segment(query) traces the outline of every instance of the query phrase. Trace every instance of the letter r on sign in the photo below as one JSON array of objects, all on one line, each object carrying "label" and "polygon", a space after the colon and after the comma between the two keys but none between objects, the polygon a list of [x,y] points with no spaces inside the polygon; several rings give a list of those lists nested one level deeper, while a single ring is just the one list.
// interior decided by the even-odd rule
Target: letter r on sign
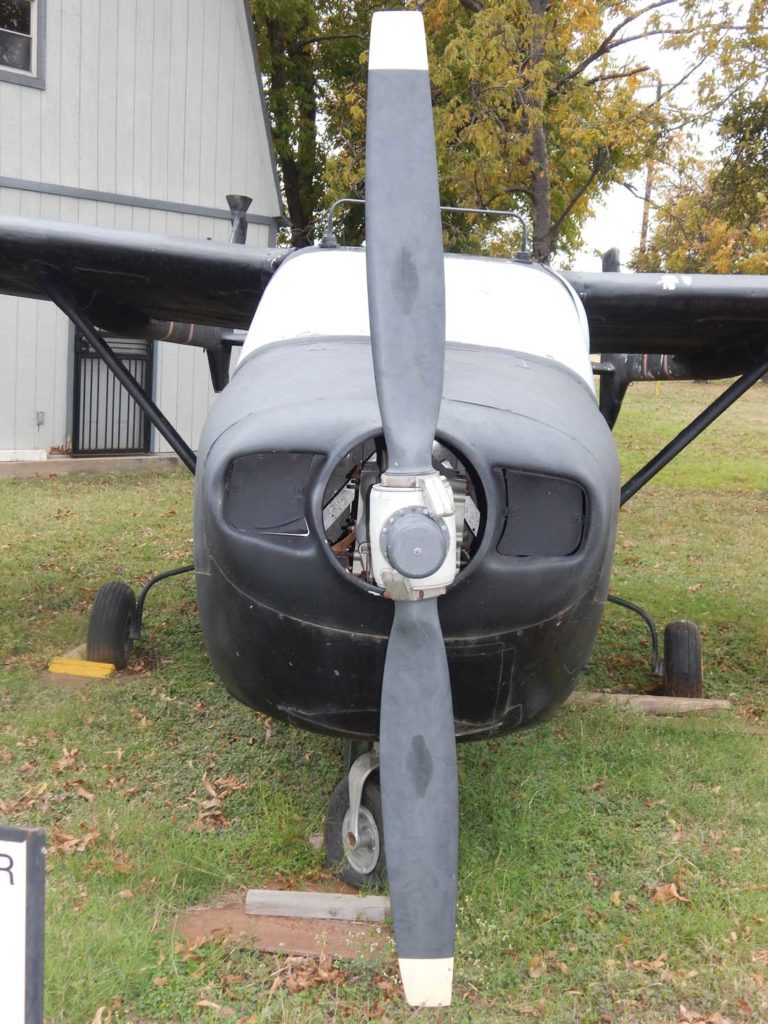
[{"label": "letter r on sign", "polygon": [[8,877],[10,885],[14,886],[13,871],[13,859],[9,854],[0,853],[0,874],[6,874]]}]

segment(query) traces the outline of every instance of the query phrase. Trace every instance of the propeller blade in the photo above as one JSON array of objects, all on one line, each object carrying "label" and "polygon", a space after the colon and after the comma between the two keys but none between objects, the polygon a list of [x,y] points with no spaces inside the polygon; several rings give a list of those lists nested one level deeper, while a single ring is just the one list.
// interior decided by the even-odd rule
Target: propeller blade
[{"label": "propeller blade", "polygon": [[390,896],[401,976],[407,1001],[414,1006],[447,1006],[451,1001],[456,909],[458,842],[458,793],[454,723],[448,667],[436,599],[395,602],[395,615],[387,649],[382,692],[380,728],[380,775],[382,790],[383,818]]},{"label": "propeller blade", "polygon": [[388,474],[431,474],[431,455],[442,394],[445,341],[445,291],[439,193],[425,33],[421,14],[415,11],[379,12],[373,15],[369,56],[366,160],[366,240],[368,293],[375,378],[389,461]]}]

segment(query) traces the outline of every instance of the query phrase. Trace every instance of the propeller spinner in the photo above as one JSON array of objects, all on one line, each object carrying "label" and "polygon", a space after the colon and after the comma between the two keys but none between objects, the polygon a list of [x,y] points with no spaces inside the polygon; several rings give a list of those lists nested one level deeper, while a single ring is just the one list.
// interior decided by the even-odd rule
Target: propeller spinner
[{"label": "propeller spinner", "polygon": [[458,844],[458,796],[454,723],[448,664],[436,600],[455,576],[456,528],[452,488],[432,466],[432,450],[442,396],[445,350],[445,292],[439,194],[424,25],[419,12],[379,12],[373,16],[369,58],[366,167],[366,242],[368,295],[375,380],[389,461],[387,471],[370,492],[370,534],[374,577],[396,603],[384,669],[380,722],[380,770],[388,874],[397,949],[406,999],[414,1006],[449,1005],[451,998],[455,929]]}]

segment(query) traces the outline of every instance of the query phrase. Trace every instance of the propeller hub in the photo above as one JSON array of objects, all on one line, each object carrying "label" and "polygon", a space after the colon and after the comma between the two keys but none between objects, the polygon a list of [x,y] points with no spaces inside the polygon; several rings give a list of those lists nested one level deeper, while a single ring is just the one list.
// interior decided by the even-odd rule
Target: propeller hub
[{"label": "propeller hub", "polygon": [[392,567],[403,576],[412,579],[423,579],[436,573],[445,560],[450,544],[449,532],[443,520],[430,515],[425,507],[409,507],[394,513],[385,523],[381,532],[382,551]]}]

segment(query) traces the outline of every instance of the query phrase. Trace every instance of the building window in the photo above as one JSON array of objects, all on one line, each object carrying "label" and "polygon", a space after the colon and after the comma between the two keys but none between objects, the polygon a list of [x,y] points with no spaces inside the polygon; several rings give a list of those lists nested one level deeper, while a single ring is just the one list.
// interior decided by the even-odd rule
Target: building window
[{"label": "building window", "polygon": [[43,83],[42,74],[44,34],[44,0],[0,0],[0,80],[9,81],[42,87]]}]

